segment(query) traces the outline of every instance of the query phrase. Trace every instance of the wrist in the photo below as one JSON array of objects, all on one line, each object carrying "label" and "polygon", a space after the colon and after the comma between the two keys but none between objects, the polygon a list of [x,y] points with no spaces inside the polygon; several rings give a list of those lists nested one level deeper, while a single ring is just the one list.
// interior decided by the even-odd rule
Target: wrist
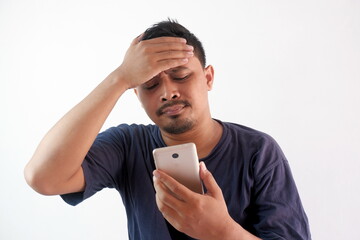
[{"label": "wrist", "polygon": [[131,88],[132,88],[126,79],[126,75],[125,74],[119,66],[117,69],[110,73],[106,79],[109,83],[111,85],[122,93]]},{"label": "wrist", "polygon": [[220,233],[221,234],[219,239],[232,240],[251,240],[260,239],[258,238],[246,230],[240,225],[232,219],[230,219],[225,225]]}]

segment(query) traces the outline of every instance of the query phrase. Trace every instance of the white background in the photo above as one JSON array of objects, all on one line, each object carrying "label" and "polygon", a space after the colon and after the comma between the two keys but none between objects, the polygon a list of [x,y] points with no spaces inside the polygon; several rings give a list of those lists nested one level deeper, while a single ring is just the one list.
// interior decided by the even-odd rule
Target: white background
[{"label": "white background", "polygon": [[[120,64],[131,40],[151,25],[168,17],[174,18],[193,32],[202,40],[208,57],[208,63],[215,67],[215,85],[210,95],[213,117],[246,125],[268,133],[278,141],[289,160],[311,227],[313,239],[359,239],[358,228],[360,209],[360,166],[360,1],[355,0],[249,1],[177,1],[159,0],[117,1],[113,0],[97,1],[53,1],[49,0],[33,1],[0,0],[0,190],[0,239],[127,239],[126,217],[120,196],[115,190],[105,190],[76,207],[67,206],[58,196],[46,197],[36,193],[26,185],[23,176],[23,169],[44,134],[63,114],[79,101],[113,70]],[[123,123],[150,123],[133,93],[129,91],[122,97],[103,128]]]}]

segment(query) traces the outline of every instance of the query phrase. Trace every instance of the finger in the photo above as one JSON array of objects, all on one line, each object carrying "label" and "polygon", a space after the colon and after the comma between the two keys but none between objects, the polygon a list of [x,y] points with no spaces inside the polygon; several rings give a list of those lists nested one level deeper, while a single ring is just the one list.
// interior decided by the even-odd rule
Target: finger
[{"label": "finger", "polygon": [[210,195],[218,199],[223,197],[221,189],[216,182],[216,181],[210,171],[208,171],[204,162],[200,162],[200,176],[207,190],[207,192],[206,194]]},{"label": "finger", "polygon": [[145,45],[152,51],[157,53],[169,51],[193,51],[194,49],[194,47],[190,45],[188,45],[184,43],[179,43],[170,42],[166,43],[161,43],[151,44]]},{"label": "finger", "polygon": [[143,32],[142,34],[141,34],[135,38],[133,40],[131,44],[132,45],[134,45],[140,42],[144,34]]},{"label": "finger", "polygon": [[177,210],[173,208],[172,207],[162,203],[156,194],[156,202],[159,209],[159,210],[165,219],[176,229],[180,231],[181,231],[181,224],[180,224],[183,220],[183,214]]},{"label": "finger", "polygon": [[159,72],[167,70],[167,69],[177,67],[186,64],[190,60],[187,58],[193,57],[194,53],[193,52],[193,47],[185,44],[176,44],[172,43],[168,44],[157,44],[153,45],[149,44],[145,44],[140,41],[139,46],[143,55],[147,59],[149,67],[155,71],[153,72]]},{"label": "finger", "polygon": [[179,216],[179,213],[181,213],[183,205],[182,206],[183,202],[182,202],[170,193],[163,189],[158,188],[155,195],[158,208],[163,215],[168,217],[169,218],[173,218]]},{"label": "finger", "polygon": [[178,43],[185,43],[188,41],[184,38],[176,37],[165,36],[163,37],[159,37],[145,40],[141,40],[144,42],[151,43],[151,44],[158,43],[177,42]]},{"label": "finger", "polygon": [[155,178],[154,181],[154,186],[156,191],[156,195],[155,196],[157,205],[160,211],[167,220],[174,219],[172,218],[178,219],[182,210],[183,205],[184,207],[182,200],[175,196],[173,194],[162,182]]},{"label": "finger", "polygon": [[[183,59],[173,59],[163,60],[157,63],[156,69],[155,67],[157,73],[159,73],[168,70],[172,68],[174,68],[187,64],[189,61],[188,57]],[[156,76],[157,74],[153,75]]]},{"label": "finger", "polygon": [[170,60],[179,59],[184,59],[188,58],[193,57],[194,53],[191,51],[178,51],[168,50],[170,51],[165,51],[158,53],[157,54],[158,61]]},{"label": "finger", "polygon": [[160,181],[168,188],[170,192],[181,199],[186,202],[186,201],[192,197],[195,193],[180,183],[175,180],[175,179],[163,172],[158,170],[155,170],[154,172],[154,176]]},{"label": "finger", "polygon": [[183,199],[179,196],[175,195],[164,183],[159,180],[155,178],[154,179],[154,187],[156,192],[159,196],[162,201],[169,205],[173,205],[178,204],[178,201],[183,201]]},{"label": "finger", "polygon": [[166,71],[170,69],[175,68],[186,64],[190,61],[188,60],[192,57],[185,57],[179,56],[179,58],[165,59],[160,60],[157,62],[157,66],[156,66],[159,72]]},{"label": "finger", "polygon": [[164,217],[165,218],[170,222],[174,219],[178,219],[179,217],[179,215],[177,211],[172,208],[172,207],[168,205],[163,202],[162,201],[158,194],[155,195],[156,201],[156,203],[160,212],[161,212]]}]

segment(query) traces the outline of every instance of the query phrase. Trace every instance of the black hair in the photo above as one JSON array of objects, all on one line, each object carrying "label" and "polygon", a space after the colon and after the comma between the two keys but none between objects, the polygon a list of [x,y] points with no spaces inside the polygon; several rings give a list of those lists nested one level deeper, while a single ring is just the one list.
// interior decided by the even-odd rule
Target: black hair
[{"label": "black hair", "polygon": [[179,37],[187,39],[187,44],[194,47],[194,53],[198,58],[203,67],[207,66],[206,65],[206,58],[204,49],[202,44],[196,36],[187,29],[178,23],[176,20],[168,19],[169,20],[159,22],[155,24],[151,27],[146,30],[143,35],[141,40],[153,39],[154,38],[166,36],[175,37]]}]

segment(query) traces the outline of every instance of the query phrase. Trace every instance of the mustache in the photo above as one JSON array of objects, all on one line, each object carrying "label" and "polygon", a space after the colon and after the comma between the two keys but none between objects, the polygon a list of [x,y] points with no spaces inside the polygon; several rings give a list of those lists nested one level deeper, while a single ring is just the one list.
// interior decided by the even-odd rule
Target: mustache
[{"label": "mustache", "polygon": [[184,105],[184,107],[186,107],[191,106],[189,102],[185,100],[173,100],[170,102],[168,102],[161,106],[156,112],[157,116],[159,116],[163,114],[165,112],[163,112],[165,108],[171,107],[175,105]]}]

